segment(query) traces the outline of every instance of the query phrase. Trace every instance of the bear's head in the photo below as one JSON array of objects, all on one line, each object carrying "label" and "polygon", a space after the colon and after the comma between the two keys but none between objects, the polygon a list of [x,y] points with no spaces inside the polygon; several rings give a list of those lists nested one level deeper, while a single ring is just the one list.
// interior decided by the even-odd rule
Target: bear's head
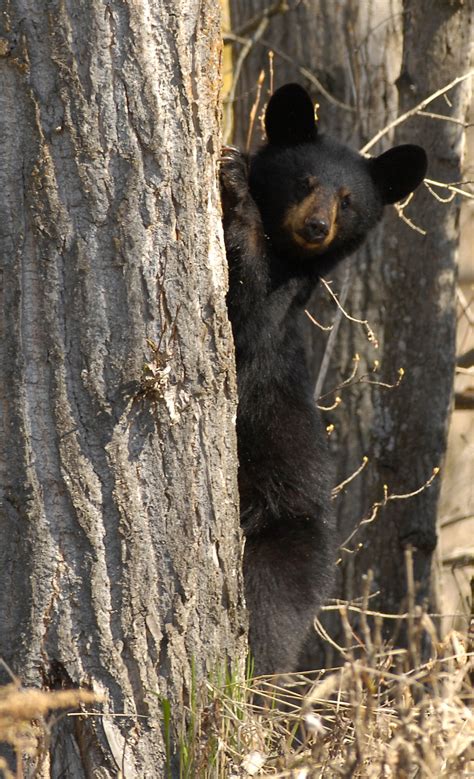
[{"label": "bear's head", "polygon": [[358,247],[369,231],[381,218],[384,205],[403,200],[422,182],[427,168],[427,159],[424,149],[414,145],[397,146],[374,158],[369,159],[317,131],[313,104],[307,92],[297,84],[287,84],[276,91],[270,99],[265,116],[267,142],[251,160],[249,181],[251,192],[261,212],[265,231],[277,256],[289,263],[296,260],[316,266],[318,272],[323,273]]}]

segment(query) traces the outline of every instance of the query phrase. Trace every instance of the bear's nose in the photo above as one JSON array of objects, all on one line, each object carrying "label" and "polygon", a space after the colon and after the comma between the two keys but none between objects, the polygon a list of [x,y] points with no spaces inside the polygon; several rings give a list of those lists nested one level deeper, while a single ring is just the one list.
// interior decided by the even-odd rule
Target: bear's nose
[{"label": "bear's nose", "polygon": [[326,219],[319,217],[309,217],[305,220],[304,227],[304,231],[308,240],[315,242],[322,241],[326,238],[330,231],[330,227],[328,222]]}]

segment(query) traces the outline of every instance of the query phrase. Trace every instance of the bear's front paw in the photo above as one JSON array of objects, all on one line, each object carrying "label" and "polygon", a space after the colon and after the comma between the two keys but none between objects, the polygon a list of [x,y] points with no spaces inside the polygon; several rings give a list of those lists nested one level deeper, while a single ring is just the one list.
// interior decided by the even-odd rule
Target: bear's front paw
[{"label": "bear's front paw", "polygon": [[249,196],[248,181],[248,160],[246,155],[237,148],[232,146],[223,146],[220,162],[220,181],[224,208],[234,206],[239,202],[244,200]]}]

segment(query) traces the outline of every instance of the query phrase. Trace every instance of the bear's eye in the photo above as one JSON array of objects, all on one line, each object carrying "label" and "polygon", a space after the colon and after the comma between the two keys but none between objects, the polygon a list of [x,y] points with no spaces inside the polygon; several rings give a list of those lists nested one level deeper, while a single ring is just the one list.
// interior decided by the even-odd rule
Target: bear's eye
[{"label": "bear's eye", "polygon": [[351,198],[350,194],[346,194],[342,196],[341,201],[341,209],[345,210],[346,209],[351,205]]},{"label": "bear's eye", "polygon": [[298,183],[298,188],[302,195],[307,195],[311,193],[315,189],[317,182],[314,176],[309,175],[301,179]]}]

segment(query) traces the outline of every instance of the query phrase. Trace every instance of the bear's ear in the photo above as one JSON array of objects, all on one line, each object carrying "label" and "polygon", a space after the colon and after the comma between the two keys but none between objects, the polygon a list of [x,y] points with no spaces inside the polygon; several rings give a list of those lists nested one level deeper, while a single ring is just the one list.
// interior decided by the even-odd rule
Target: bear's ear
[{"label": "bear's ear", "polygon": [[400,145],[391,149],[370,161],[370,165],[372,176],[382,196],[384,203],[389,204],[395,203],[403,199],[416,189],[425,176],[427,169],[427,157],[423,148],[415,145]]},{"label": "bear's ear", "polygon": [[274,92],[268,104],[265,116],[265,127],[269,144],[289,146],[313,141],[317,133],[313,104],[311,98],[304,88],[294,82],[283,86]]}]

